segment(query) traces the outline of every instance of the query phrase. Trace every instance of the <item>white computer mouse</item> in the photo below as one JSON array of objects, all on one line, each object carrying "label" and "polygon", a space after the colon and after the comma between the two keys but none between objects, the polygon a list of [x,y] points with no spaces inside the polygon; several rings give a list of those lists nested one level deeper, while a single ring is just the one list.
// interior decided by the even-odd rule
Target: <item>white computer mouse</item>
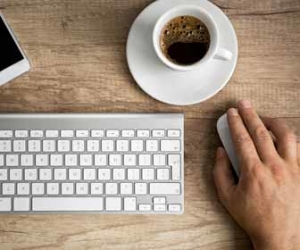
[{"label": "white computer mouse", "polygon": [[217,124],[217,129],[219,136],[228,155],[232,164],[237,175],[238,177],[239,175],[239,164],[235,151],[231,136],[231,133],[228,124],[227,118],[227,114],[224,114],[218,119]]}]

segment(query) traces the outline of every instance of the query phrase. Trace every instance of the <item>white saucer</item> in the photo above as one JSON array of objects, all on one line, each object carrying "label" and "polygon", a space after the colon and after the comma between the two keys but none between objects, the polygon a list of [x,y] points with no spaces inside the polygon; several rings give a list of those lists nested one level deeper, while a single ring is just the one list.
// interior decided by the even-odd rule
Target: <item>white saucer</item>
[{"label": "white saucer", "polygon": [[[129,68],[134,79],[145,92],[154,98],[162,102],[175,105],[189,105],[205,101],[220,91],[227,84],[233,73],[237,62],[238,50],[237,38],[235,32],[231,23],[225,14],[217,7],[206,0],[157,0],[142,11],[133,24],[129,33],[126,51]],[[213,17],[220,31],[220,47],[230,50],[233,54],[232,61],[225,61],[213,59],[199,69],[185,72],[180,72],[170,69],[162,63],[155,53],[152,42],[152,31],[157,20],[163,13],[180,4],[191,4],[199,6],[207,10]]]}]

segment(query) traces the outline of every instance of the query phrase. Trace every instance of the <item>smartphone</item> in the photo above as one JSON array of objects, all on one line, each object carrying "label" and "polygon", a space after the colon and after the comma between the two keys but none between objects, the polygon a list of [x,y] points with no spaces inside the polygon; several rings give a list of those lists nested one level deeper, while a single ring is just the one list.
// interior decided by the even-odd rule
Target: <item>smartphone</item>
[{"label": "smartphone", "polygon": [[30,70],[30,64],[23,51],[18,43],[16,38],[6,22],[2,13],[0,13],[0,86],[8,82],[26,72]]}]

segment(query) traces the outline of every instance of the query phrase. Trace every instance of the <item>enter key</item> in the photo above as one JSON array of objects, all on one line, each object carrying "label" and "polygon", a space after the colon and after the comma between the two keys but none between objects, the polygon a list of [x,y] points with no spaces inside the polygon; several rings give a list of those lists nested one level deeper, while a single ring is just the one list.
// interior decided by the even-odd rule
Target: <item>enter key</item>
[{"label": "enter key", "polygon": [[168,165],[171,167],[172,171],[172,180],[180,180],[181,178],[181,174],[180,167],[181,169],[180,163],[181,165],[180,156],[179,154],[170,154],[172,155],[168,155]]}]

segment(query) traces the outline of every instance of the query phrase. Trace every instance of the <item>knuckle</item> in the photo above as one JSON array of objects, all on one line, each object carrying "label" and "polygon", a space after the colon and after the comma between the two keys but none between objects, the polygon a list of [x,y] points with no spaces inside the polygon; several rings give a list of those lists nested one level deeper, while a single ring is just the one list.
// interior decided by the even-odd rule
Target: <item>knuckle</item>
[{"label": "knuckle", "polygon": [[261,177],[263,173],[263,166],[261,164],[255,163],[254,163],[250,169],[250,173],[252,177],[256,179]]},{"label": "knuckle", "polygon": [[262,126],[258,126],[258,127],[254,129],[254,135],[257,140],[261,141],[265,141],[270,139],[270,135],[266,128]]},{"label": "knuckle", "polygon": [[297,138],[295,134],[295,132],[294,134],[291,130],[287,130],[285,133],[284,137],[285,137],[286,142],[291,142],[293,143],[297,142]]},{"label": "knuckle", "polygon": [[251,143],[251,139],[249,135],[245,134],[240,134],[236,136],[235,143],[239,145],[242,144],[249,144]]}]

